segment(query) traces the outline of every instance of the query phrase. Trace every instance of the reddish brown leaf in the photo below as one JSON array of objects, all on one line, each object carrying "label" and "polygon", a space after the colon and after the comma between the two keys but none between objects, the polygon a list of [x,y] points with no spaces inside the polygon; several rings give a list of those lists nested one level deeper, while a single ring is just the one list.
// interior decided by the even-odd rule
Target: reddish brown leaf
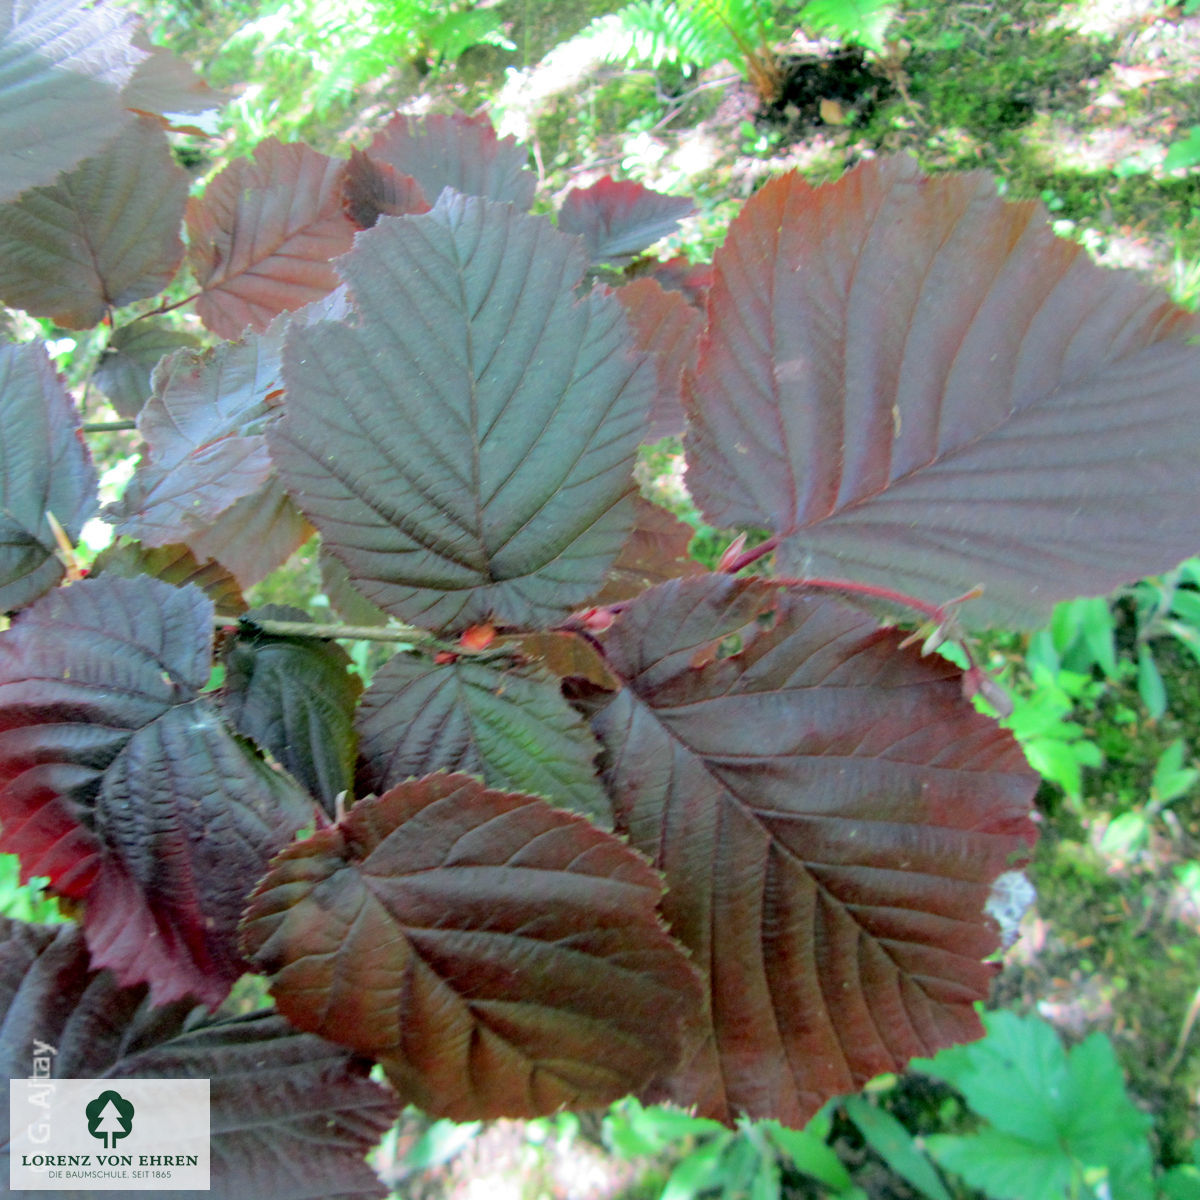
[{"label": "reddish brown leaf", "polygon": [[603,1104],[638,1087],[677,1059],[680,1020],[697,1002],[695,973],[657,921],[660,881],[638,854],[586,821],[527,796],[488,790],[467,775],[435,775],[359,802],[340,823],[283,852],[252,898],[243,926],[244,951],[269,973],[279,1009],[298,1026],[379,1058],[402,1097],[435,1114],[460,1120],[538,1114]]},{"label": "reddish brown leaf", "polygon": [[469,117],[460,114],[417,117],[397,113],[375,137],[368,151],[371,157],[390,164],[401,173],[414,177],[429,202],[434,204],[445,187],[467,194],[513,204],[520,209],[529,209],[536,186],[536,177],[527,167],[528,153],[511,137],[499,139],[485,114]]},{"label": "reddish brown leaf", "polygon": [[961,610],[969,624],[1038,624],[1062,598],[1108,592],[1128,580],[1169,568],[1197,549],[1194,498],[1200,487],[1200,321],[1144,286],[1132,274],[1098,268],[1080,245],[1054,237],[1040,205],[1004,203],[985,174],[925,178],[911,159],[866,162],[831,186],[813,189],[796,173],[773,180],[748,201],[716,257],[707,331],[689,391],[688,486],[707,518],[717,526],[771,528],[781,539],[775,558],[781,574],[844,579],[895,589],[936,605],[983,583],[984,595]]},{"label": "reddish brown leaf", "polygon": [[0,299],[70,329],[84,329],[99,323],[108,310],[160,292],[173,277],[184,255],[179,231],[187,189],[187,176],[173,161],[165,134],[154,120],[142,116],[127,126],[116,140],[50,186],[31,189],[11,204],[0,207]]},{"label": "reddish brown leaf", "polygon": [[204,293],[197,301],[196,310],[207,327],[225,338],[236,338],[248,327],[261,332],[277,314],[298,308],[327,294],[340,283],[329,261],[350,248],[355,228],[342,209],[342,184],[345,164],[298,143],[286,145],[273,138],[257,145],[253,160],[239,159],[219,174],[200,197],[189,200],[186,210],[189,235],[188,261]]},{"label": "reddish brown leaf", "polygon": [[170,545],[152,548],[131,540],[118,538],[97,556],[89,572],[92,577],[107,573],[118,577],[133,578],[144,575],[160,579],[177,587],[195,585],[210,598],[219,612],[229,614],[243,613],[247,606],[236,581],[228,570],[211,560],[200,562],[185,545]]},{"label": "reddish brown leaf", "polygon": [[683,371],[694,365],[703,321],[701,313],[678,291],[667,291],[653,278],[643,278],[619,288],[614,293],[625,309],[634,332],[638,349],[653,354],[656,365],[657,389],[651,411],[649,427],[643,440],[648,442],[683,433],[685,420],[682,403]]},{"label": "reddish brown leaf", "polygon": [[185,347],[196,348],[200,340],[195,334],[148,320],[138,320],[122,326],[114,331],[96,367],[93,380],[109,399],[120,417],[135,418],[151,394],[151,377],[153,369],[169,352]]},{"label": "reddish brown leaf", "polygon": [[[941,659],[924,659],[856,610],[817,594],[781,593],[766,582],[712,577],[666,583],[630,603],[604,639],[610,667],[627,685],[592,722],[609,755],[608,779],[621,830],[665,873],[667,921],[707,975],[710,1008],[695,1030],[691,1061],[657,1090],[728,1122],[740,1111],[800,1126],[831,1096],[857,1089],[874,1074],[901,1069],[908,1058],[982,1034],[973,1004],[986,996],[995,965],[980,961],[998,945],[996,929],[984,911],[992,883],[1033,840],[1028,811],[1037,780],[1012,737],[962,699],[960,672]],[[717,646],[735,634],[742,651],[724,658]]]},{"label": "reddish brown leaf", "polygon": [[389,163],[375,159],[361,151],[354,149],[344,176],[343,193],[346,214],[359,230],[374,227],[380,215],[401,215],[426,212],[431,208],[418,183],[412,176],[403,174]]},{"label": "reddish brown leaf", "polygon": [[688,556],[688,547],[696,531],[663,508],[640,497],[635,497],[635,525],[612,567],[604,587],[593,600],[598,607],[634,597],[650,587],[674,578],[703,573],[703,567]]},{"label": "reddish brown leaf", "polygon": [[679,227],[680,220],[696,211],[692,199],[657,192],[633,181],[619,181],[606,175],[590,187],[570,189],[563,202],[558,217],[559,229],[582,237],[592,263],[625,264]]},{"label": "reddish brown leaf", "polygon": [[235,949],[234,930],[248,890],[272,856],[313,814],[313,804],[290,778],[268,767],[225,727],[202,692],[211,669],[212,605],[195,587],[177,589],[157,580],[101,576],[49,593],[0,636],[0,849],[20,855],[23,877],[46,874],[56,894],[85,901],[84,929],[95,967],[109,967],[124,986],[147,981],[155,1004],[192,994],[215,1008],[245,968]]}]

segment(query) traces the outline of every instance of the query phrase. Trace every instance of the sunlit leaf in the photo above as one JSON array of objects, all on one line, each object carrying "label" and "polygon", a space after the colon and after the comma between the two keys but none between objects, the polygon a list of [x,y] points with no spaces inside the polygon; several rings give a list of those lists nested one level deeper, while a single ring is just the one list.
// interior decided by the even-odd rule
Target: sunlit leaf
[{"label": "sunlit leaf", "polygon": [[372,158],[391,164],[396,170],[415,179],[428,200],[435,203],[446,186],[466,194],[514,204],[518,209],[529,209],[538,179],[527,167],[528,153],[513,137],[498,138],[486,115],[473,116],[434,114],[421,117],[398,113],[376,135],[367,152]]},{"label": "sunlit leaf", "polygon": [[697,1003],[695,972],[658,922],[659,879],[638,854],[588,822],[531,797],[488,790],[466,775],[437,775],[358,802],[342,822],[281,853],[247,909],[243,938],[247,954],[272,976],[275,1001],[294,1024],[377,1057],[403,1097],[430,1113],[460,1120],[547,1114],[564,1107],[596,1107],[639,1087],[677,1058],[680,1018]]},{"label": "sunlit leaf", "polygon": [[412,176],[403,174],[389,163],[375,159],[356,149],[352,154],[343,179],[343,194],[345,211],[357,229],[373,228],[381,215],[402,215],[426,212],[431,208],[420,186]]},{"label": "sunlit leaf", "polygon": [[216,609],[222,613],[233,614],[245,611],[246,604],[236,581],[227,570],[212,560],[199,561],[189,548],[182,545],[169,545],[153,548],[128,539],[118,538],[96,556],[90,570],[91,577],[107,573],[124,578],[134,578],[145,575],[182,587],[190,584],[196,586],[212,600]]},{"label": "sunlit leaf", "polygon": [[237,338],[248,327],[261,332],[277,314],[299,308],[327,294],[339,283],[329,261],[350,248],[354,227],[343,211],[342,186],[345,164],[298,143],[285,144],[272,137],[256,146],[253,160],[237,159],[209,183],[202,196],[190,199],[187,207],[188,261],[203,291],[195,307],[206,326],[224,338]]},{"label": "sunlit leaf", "polygon": [[1171,567],[1196,549],[1193,498],[1200,487],[1199,321],[1125,273],[1098,268],[1079,244],[1053,237],[1039,205],[1004,203],[982,173],[925,179],[910,158],[866,162],[832,186],[812,188],[795,173],[771,181],[748,201],[716,258],[708,328],[689,391],[688,488],[712,524],[771,528],[781,537],[777,565],[787,575],[849,579],[899,590],[929,603],[945,602],[982,582],[983,598],[962,607],[969,625],[1039,623],[1060,599],[1107,592],[1131,579]]}]

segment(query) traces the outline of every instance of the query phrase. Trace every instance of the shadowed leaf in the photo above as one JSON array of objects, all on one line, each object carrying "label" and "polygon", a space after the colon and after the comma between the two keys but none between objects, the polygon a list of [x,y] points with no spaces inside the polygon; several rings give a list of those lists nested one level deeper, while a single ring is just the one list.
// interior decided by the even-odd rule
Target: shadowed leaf
[{"label": "shadowed leaf", "polygon": [[0,458],[4,463],[0,486],[0,611],[13,611],[29,603],[59,582],[65,572],[56,552],[56,542],[46,514],[51,512],[74,542],[97,504],[96,477],[89,455],[80,438],[78,417],[73,402],[54,370],[43,343],[0,344]]},{"label": "shadowed leaf", "polygon": [[194,585],[206,594],[220,613],[234,614],[244,612],[247,606],[236,581],[226,569],[212,560],[198,561],[190,549],[182,545],[169,545],[152,548],[135,541],[119,538],[98,554],[91,567],[90,576],[94,577],[105,573],[124,578],[134,578],[144,575],[159,579],[178,587]]},{"label": "shadowed leaf", "polygon": [[342,184],[345,164],[298,143],[284,144],[272,137],[256,146],[253,160],[238,159],[211,181],[202,196],[187,201],[187,224],[189,236],[188,262],[205,293],[196,301],[196,311],[208,328],[225,338],[238,338],[247,327],[261,332],[277,314],[299,308],[326,295],[339,283],[329,260],[351,248],[354,227],[342,209]]},{"label": "shadowed leaf", "polygon": [[680,220],[696,211],[692,199],[656,192],[634,181],[619,181],[606,175],[588,188],[572,188],[564,199],[558,215],[558,226],[562,231],[582,237],[591,262],[623,265],[678,228]]},{"label": "shadowed leaf", "polygon": [[604,586],[593,601],[597,605],[607,605],[634,597],[650,587],[674,578],[705,573],[701,564],[688,557],[688,547],[695,533],[693,528],[675,517],[665,509],[638,496],[635,500],[635,521],[634,528],[615,561]]},{"label": "shadowed leaf", "polygon": [[414,178],[429,201],[436,202],[446,186],[462,193],[510,203],[525,211],[531,205],[536,185],[536,176],[527,168],[528,152],[511,137],[498,138],[488,118],[483,114],[473,117],[437,114],[419,117],[398,113],[377,133],[368,150],[370,157],[388,163],[401,173]]},{"label": "shadowed leaf", "polygon": [[[150,1008],[144,986],[120,988],[109,971],[92,971],[84,939],[76,926],[28,926],[0,918],[0,1067],[10,1077],[27,1077],[40,1046],[52,1045],[55,1077],[208,1079],[210,1083],[211,1195],[222,1200],[244,1200],[250,1196],[284,1200],[381,1197],[386,1193],[363,1158],[395,1119],[399,1105],[394,1095],[367,1078],[367,1064],[321,1038],[295,1031],[280,1016],[267,1012],[199,1024],[187,1003]],[[8,1142],[0,1146],[0,1169],[7,1179]],[[0,1116],[7,1130],[8,1088],[0,1099]],[[49,1197],[78,1197],[78,1190],[42,1192]]]},{"label": "shadowed leaf", "polygon": [[46,184],[101,148],[132,120],[120,93],[145,55],[131,43],[138,18],[115,5],[87,0],[0,0],[0,201],[7,201],[31,186]]},{"label": "shadowed leaf", "polygon": [[687,302],[682,292],[665,290],[655,279],[643,278],[616,289],[614,294],[627,313],[639,350],[652,354],[656,365],[657,387],[649,422],[642,441],[651,442],[683,433],[685,421],[682,403],[683,375],[685,368],[694,366],[703,319],[699,310]]},{"label": "shadowed leaf", "polygon": [[246,953],[271,975],[277,1004],[294,1023],[379,1058],[402,1097],[433,1113],[459,1120],[547,1114],[566,1107],[596,1107],[637,1088],[676,1059],[680,1018],[697,1003],[694,971],[658,923],[659,880],[638,854],[586,821],[531,797],[488,790],[466,775],[436,775],[358,802],[343,821],[282,853],[250,902],[242,932]]},{"label": "shadowed leaf", "polygon": [[220,695],[220,709],[232,727],[269,753],[333,813],[336,796],[353,788],[356,739],[353,723],[355,705],[363,686],[358,676],[348,673],[349,658],[336,643],[312,638],[267,634],[250,624],[258,619],[311,620],[303,611],[273,604],[252,610],[225,645],[226,680]]},{"label": "shadowed leaf", "polygon": [[213,605],[195,588],[177,589],[157,580],[102,577],[50,593],[0,637],[0,847],[21,857],[23,877],[47,875],[56,894],[86,901],[84,928],[95,965],[111,967],[121,983],[148,982],[156,1004],[191,994],[215,1007],[244,968],[231,938],[249,886],[261,875],[271,854],[312,818],[312,803],[289,778],[265,765],[227,730],[200,691],[209,679]]},{"label": "shadowed leaf", "polygon": [[[627,685],[592,720],[609,758],[607,777],[620,829],[664,872],[666,920],[708,977],[709,1006],[683,1070],[654,1090],[728,1122],[740,1111],[801,1127],[826,1100],[946,1044],[980,1036],[974,1003],[986,996],[995,965],[980,961],[999,944],[994,925],[984,912],[992,883],[1033,840],[1027,811],[1037,782],[1014,739],[962,699],[960,672],[945,661],[898,648],[900,635],[826,596],[782,592],[763,582],[713,576],[664,584],[630,603],[604,638],[610,668]],[[744,647],[731,657],[713,657],[719,641],[737,633]]]},{"label": "shadowed leaf", "polygon": [[52,185],[29,190],[17,200],[0,208],[0,299],[70,329],[84,329],[98,324],[108,310],[160,292],[171,281],[183,257],[183,247],[179,232],[187,188],[187,175],[174,163],[164,132],[154,120],[141,116],[95,157],[86,160]]},{"label": "shadowed leaf", "polygon": [[380,792],[408,778],[420,777],[442,769],[481,775],[490,787],[535,794],[588,817],[605,827],[612,827],[611,806],[596,777],[594,759],[599,747],[583,720],[562,699],[557,680],[539,668],[500,669],[464,658],[442,666],[417,655],[398,653],[376,673],[364,696],[358,716],[364,788]]},{"label": "shadowed leaf", "polygon": [[354,150],[344,175],[343,188],[345,211],[357,229],[373,228],[381,215],[395,215],[418,214],[429,210],[430,205],[416,180],[412,176],[403,174],[390,164],[373,158],[361,151]]},{"label": "shadowed leaf", "polygon": [[544,221],[480,199],[448,193],[428,215],[394,218],[358,235],[354,251],[339,262],[359,310],[358,324],[320,324],[291,330],[285,352],[286,416],[270,433],[272,452],[288,489],[367,598],[397,617],[433,628],[460,629],[485,622],[526,628],[552,622],[596,591],[630,527],[631,471],[653,384],[651,362],[633,358],[629,330],[617,301],[596,292],[578,301],[573,291],[584,270],[579,247]]},{"label": "shadowed leaf", "polygon": [[961,610],[969,624],[1037,624],[1063,598],[1107,592],[1132,578],[1165,570],[1196,550],[1194,498],[1200,486],[1199,318],[1174,307],[1130,275],[1096,267],[1080,245],[1053,237],[1040,205],[1004,203],[985,174],[925,179],[911,159],[864,163],[834,185],[814,190],[795,173],[772,181],[749,200],[716,257],[707,331],[689,391],[688,486],[707,519],[720,526],[769,527],[782,537],[775,559],[781,574],[855,579],[940,604],[982,582],[985,595]]},{"label": "shadowed leaf", "polygon": [[127,419],[136,417],[150,395],[152,370],[164,356],[178,349],[198,347],[199,339],[189,332],[140,319],[115,330],[98,363],[92,379],[106,395],[120,416]]}]

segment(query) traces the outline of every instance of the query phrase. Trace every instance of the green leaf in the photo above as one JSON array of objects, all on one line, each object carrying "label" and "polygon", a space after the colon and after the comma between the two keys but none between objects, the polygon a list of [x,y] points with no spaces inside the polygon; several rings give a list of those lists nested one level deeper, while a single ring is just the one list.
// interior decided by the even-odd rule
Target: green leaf
[{"label": "green leaf", "polygon": [[932,1135],[925,1140],[932,1156],[942,1167],[959,1175],[971,1186],[985,1192],[993,1200],[1067,1200],[1074,1168],[1071,1160],[1057,1145],[1031,1141],[993,1129],[985,1129],[972,1136]]},{"label": "green leaf", "polygon": [[1138,646],[1137,669],[1137,685],[1139,694],[1150,716],[1156,719],[1160,718],[1165,714],[1167,707],[1167,696],[1164,682],[1150,647],[1145,644]]},{"label": "green leaf", "polygon": [[836,1153],[826,1143],[825,1139],[808,1129],[798,1130],[788,1128],[775,1121],[764,1121],[763,1126],[784,1157],[798,1170],[839,1191],[843,1191],[851,1187],[852,1179]]},{"label": "green leaf", "polygon": [[537,795],[612,828],[611,805],[596,776],[595,759],[600,746],[582,718],[563,700],[557,679],[539,667],[503,669],[462,658],[451,664],[439,665],[415,654],[399,653],[376,673],[359,709],[357,724],[361,737],[363,790],[381,792],[403,780],[446,769],[480,775],[490,787]]},{"label": "green leaf", "polygon": [[892,1170],[904,1178],[927,1200],[952,1200],[942,1181],[907,1129],[889,1113],[860,1096],[850,1096],[842,1102],[846,1113],[857,1126],[870,1146],[881,1156]]}]

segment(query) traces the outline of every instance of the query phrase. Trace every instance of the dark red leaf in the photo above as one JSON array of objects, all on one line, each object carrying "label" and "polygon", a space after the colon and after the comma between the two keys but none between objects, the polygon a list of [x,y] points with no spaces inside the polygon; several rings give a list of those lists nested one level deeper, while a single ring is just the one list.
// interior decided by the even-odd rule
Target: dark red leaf
[{"label": "dark red leaf", "polygon": [[686,301],[681,292],[664,290],[653,278],[643,278],[616,289],[615,295],[625,309],[631,324],[639,350],[653,355],[657,374],[657,388],[644,441],[650,442],[683,432],[685,423],[682,403],[683,371],[694,365],[703,321],[701,313]]},{"label": "dark red leaf", "polygon": [[0,612],[12,611],[26,605],[60,581],[64,572],[47,514],[51,512],[72,540],[77,540],[87,518],[95,511],[97,482],[90,457],[80,438],[78,416],[73,402],[53,368],[43,343],[0,344],[0,458],[5,466],[0,476]]},{"label": "dark red leaf", "polygon": [[258,144],[253,159],[238,159],[212,180],[201,197],[188,200],[187,221],[189,236],[188,261],[204,293],[196,302],[196,310],[206,326],[224,338],[238,338],[247,327],[262,332],[275,316],[319,299],[338,285],[330,260],[351,248],[354,227],[342,208],[342,186],[345,164],[298,143],[284,144],[273,138]]},{"label": "dark red leaf", "polygon": [[631,265],[626,274],[635,279],[650,277],[666,290],[680,292],[688,304],[704,313],[708,292],[712,284],[714,276],[712,264],[694,263],[683,257],[677,257],[666,261],[642,260]]},{"label": "dark red leaf", "polygon": [[377,1057],[404,1099],[456,1120],[548,1114],[560,1109],[598,1106],[639,1087],[676,1060],[680,1019],[697,1004],[695,973],[658,922],[659,880],[640,856],[585,820],[527,796],[491,791],[466,775],[436,775],[358,802],[342,822],[281,853],[247,909],[243,935],[245,952],[273,976],[272,991],[280,1008],[295,1024]]},{"label": "dark red leaf", "polygon": [[367,599],[404,620],[454,631],[485,622],[525,628],[552,623],[595,592],[630,528],[633,461],[653,386],[653,363],[634,357],[626,318],[611,295],[574,295],[584,267],[578,244],[544,221],[480,199],[447,193],[430,214],[394,218],[358,235],[354,251],[339,262],[359,310],[358,322],[291,329],[285,355],[286,415],[268,436],[284,482]]},{"label": "dark red leaf", "polygon": [[152,370],[166,354],[185,347],[196,348],[200,341],[193,333],[140,319],[115,330],[96,367],[92,380],[106,395],[120,416],[126,418],[136,417],[150,395]]},{"label": "dark red leaf", "polygon": [[231,726],[270,754],[333,813],[337,796],[352,789],[357,739],[353,727],[354,708],[362,688],[361,679],[348,671],[350,659],[336,643],[314,638],[268,634],[252,624],[259,619],[311,621],[303,611],[272,604],[250,612],[223,650],[227,678],[220,694],[220,709]]},{"label": "dark red leaf", "polygon": [[1197,548],[1193,500],[1200,486],[1199,318],[1176,308],[1127,273],[1103,270],[1077,244],[1053,237],[1040,205],[1005,203],[986,174],[924,178],[910,158],[864,163],[835,184],[814,190],[795,173],[773,180],[749,200],[716,258],[708,328],[689,393],[688,486],[708,519],[719,526],[769,527],[782,538],[775,558],[781,574],[847,579],[888,587],[937,605],[983,583],[984,596],[961,610],[967,624],[1037,624],[1063,598],[1107,592],[1127,580],[1169,568]]},{"label": "dark red leaf", "polygon": [[498,138],[488,118],[482,114],[472,117],[436,114],[418,117],[397,113],[375,137],[367,151],[372,158],[391,164],[396,170],[415,179],[426,197],[435,203],[444,188],[497,201],[511,203],[523,211],[531,206],[537,178],[527,167],[528,152],[511,137]]},{"label": "dark red leaf", "polygon": [[91,0],[63,0],[37,4],[8,0],[0,8],[0,62],[4,63],[0,85],[0,201],[8,201],[31,186],[46,184],[102,147],[133,119],[120,94],[145,56],[132,42],[138,21],[134,14],[115,5]]},{"label": "dark red leaf", "polygon": [[[211,1196],[225,1200],[383,1197],[385,1192],[363,1157],[395,1119],[399,1105],[393,1094],[367,1079],[367,1064],[316,1036],[295,1031],[281,1017],[269,1012],[198,1024],[185,1003],[151,1009],[144,986],[120,988],[109,971],[92,971],[83,937],[72,924],[51,928],[0,920],[0,1067],[8,1077],[29,1077],[35,1056],[46,1057],[43,1047],[50,1044],[55,1078],[198,1078],[210,1080]],[[9,1089],[0,1097],[0,1118],[8,1129]],[[7,1179],[7,1139],[2,1139],[0,1170]],[[77,1198],[79,1191],[48,1191],[43,1196]]]},{"label": "dark red leaf", "polygon": [[346,214],[359,230],[374,227],[380,215],[396,215],[417,214],[429,211],[430,205],[416,180],[412,176],[403,174],[389,163],[375,159],[361,151],[355,150],[351,155],[342,186]]},{"label": "dark red leaf", "polygon": [[247,606],[236,581],[228,571],[212,560],[199,561],[185,545],[174,545],[152,548],[131,540],[118,538],[98,554],[91,567],[90,575],[94,577],[106,573],[124,578],[134,578],[145,575],[162,580],[177,587],[195,585],[212,600],[216,609],[222,613],[237,614],[245,611]]},{"label": "dark red leaf", "polygon": [[563,200],[558,217],[559,229],[582,237],[590,259],[594,263],[625,264],[663,238],[676,231],[681,220],[696,211],[692,199],[656,192],[634,181],[619,181],[606,175],[588,188],[572,188]]},{"label": "dark red leaf", "polygon": [[535,794],[611,828],[611,806],[596,777],[594,760],[599,748],[588,727],[562,698],[557,680],[538,668],[502,669],[462,658],[441,667],[418,655],[398,653],[375,674],[360,708],[356,723],[361,737],[362,779],[366,790],[382,791],[406,779],[444,769],[479,774],[490,787]]},{"label": "dark red leaf", "polygon": [[187,175],[174,163],[164,131],[152,120],[141,116],[98,155],[88,159],[52,185],[29,190],[16,201],[0,207],[0,296],[6,303],[75,330],[94,326],[112,309],[158,293],[171,281],[183,257],[183,247],[179,232],[187,190]]},{"label": "dark red leaf", "polygon": [[[709,984],[709,1010],[695,1030],[691,1061],[657,1090],[727,1122],[741,1111],[800,1127],[826,1100],[947,1044],[981,1036],[973,1003],[985,997],[995,966],[980,961],[997,946],[996,928],[984,912],[992,882],[1025,853],[1034,833],[1027,812],[1037,782],[1014,739],[961,698],[961,674],[947,662],[898,648],[901,635],[822,595],[781,592],[764,582],[712,576],[663,584],[630,603],[604,638],[610,668],[627,685],[593,720],[609,757],[608,783],[617,811],[617,825],[666,875],[664,911],[673,932],[692,952]],[[721,642],[735,635],[742,651],[719,658]]]},{"label": "dark red leaf", "polygon": [[212,605],[196,588],[178,589],[156,580],[100,576],[52,593],[24,612],[0,640],[0,846],[21,856],[23,877],[46,874],[58,895],[86,901],[85,930],[95,965],[111,967],[123,984],[147,981],[155,1003],[191,994],[215,1007],[243,969],[232,936],[248,888],[263,872],[268,858],[312,817],[312,803],[288,777],[267,767],[225,728],[209,701],[199,696],[210,672]]}]

